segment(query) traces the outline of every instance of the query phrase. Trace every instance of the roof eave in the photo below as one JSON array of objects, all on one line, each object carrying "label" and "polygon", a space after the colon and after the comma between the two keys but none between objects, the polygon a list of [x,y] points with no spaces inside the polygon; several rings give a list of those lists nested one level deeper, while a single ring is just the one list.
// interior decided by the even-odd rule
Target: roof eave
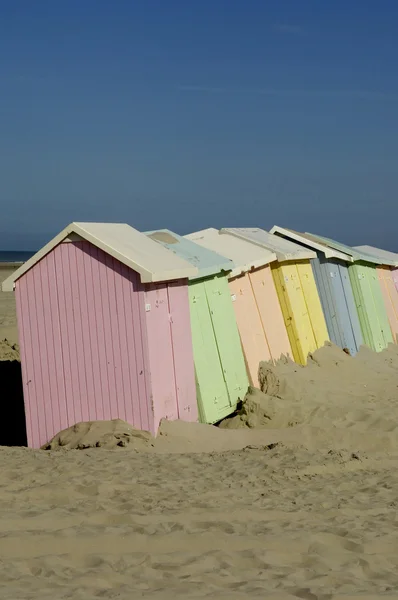
[{"label": "roof eave", "polygon": [[316,253],[310,250],[306,251],[304,248],[302,252],[300,251],[299,256],[295,256],[288,252],[279,251],[276,249],[271,247],[264,242],[258,240],[250,239],[243,234],[236,231],[232,231],[228,228],[224,228],[220,230],[220,234],[228,234],[236,237],[254,245],[269,251],[274,254],[279,262],[310,259],[316,257]]},{"label": "roof eave", "polygon": [[348,262],[352,262],[352,257],[340,251],[330,248],[323,244],[305,238],[302,234],[294,232],[288,229],[278,226],[273,226],[269,233],[273,234],[280,233],[281,235],[286,237],[298,243],[306,244],[315,250],[323,253],[327,259],[332,258],[340,259],[340,260]]},{"label": "roof eave", "polygon": [[64,229],[18,269],[8,278],[2,283],[2,291],[13,291],[18,280],[71,234],[75,234],[107,253],[120,262],[138,273],[142,283],[150,283],[182,279],[188,278],[197,274],[199,270],[194,266],[168,271],[152,272],[132,262],[113,248],[103,244],[101,240],[88,232],[77,224],[73,222]]}]

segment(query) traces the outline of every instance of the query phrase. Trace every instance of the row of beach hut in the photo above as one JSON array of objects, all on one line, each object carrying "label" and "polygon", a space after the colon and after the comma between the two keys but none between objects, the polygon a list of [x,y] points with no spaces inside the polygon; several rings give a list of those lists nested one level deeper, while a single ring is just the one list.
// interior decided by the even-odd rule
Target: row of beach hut
[{"label": "row of beach hut", "polygon": [[122,419],[155,435],[162,418],[216,423],[233,412],[251,384],[257,386],[259,361],[277,360],[283,355],[304,366],[308,355],[329,340],[354,356],[362,344],[380,352],[398,337],[398,254],[368,246],[350,247],[328,238],[275,226],[269,232],[259,228],[207,229],[183,236],[165,229],[142,233],[126,224],[92,223],[72,223],[3,282],[3,291],[15,289],[28,445],[39,449],[59,431],[82,421]]}]

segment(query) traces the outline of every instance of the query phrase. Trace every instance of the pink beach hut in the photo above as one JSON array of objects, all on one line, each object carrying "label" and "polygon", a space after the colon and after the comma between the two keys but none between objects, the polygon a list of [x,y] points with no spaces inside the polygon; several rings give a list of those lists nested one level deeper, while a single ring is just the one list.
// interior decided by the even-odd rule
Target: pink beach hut
[{"label": "pink beach hut", "polygon": [[15,290],[16,298],[28,446],[38,448],[45,444],[59,431],[81,421],[123,419],[135,427],[156,434],[161,418],[198,421],[188,294],[188,278],[198,273],[196,268],[127,224],[72,223],[28,261],[3,282],[3,291]]}]

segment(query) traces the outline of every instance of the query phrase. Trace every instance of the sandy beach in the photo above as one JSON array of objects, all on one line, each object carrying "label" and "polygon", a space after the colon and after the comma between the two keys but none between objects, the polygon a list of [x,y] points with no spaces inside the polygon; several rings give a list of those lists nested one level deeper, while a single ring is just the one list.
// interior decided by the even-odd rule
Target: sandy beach
[{"label": "sandy beach", "polygon": [[16,270],[16,266],[2,266],[0,263],[0,340],[8,339],[12,343],[16,343],[18,340],[16,317],[15,298],[13,293],[7,292],[8,293],[2,292],[1,287],[2,282],[12,274]]},{"label": "sandy beach", "polygon": [[[340,599],[398,597],[398,347],[392,347],[377,355],[365,349],[354,359],[331,345],[316,352],[305,369],[284,360],[274,367],[262,363],[262,390],[250,392],[241,413],[218,428],[201,424],[163,423],[156,440],[119,422],[109,429],[105,444],[101,427],[64,433],[61,449],[32,451],[25,448],[0,448],[0,597],[5,600],[45,599],[146,598],[166,599],[179,598],[265,598]],[[1,359],[12,358],[17,351],[11,347],[17,341],[14,296],[0,292],[0,339],[7,338],[11,344],[1,344]],[[68,449],[93,445],[101,438],[101,448]]]}]

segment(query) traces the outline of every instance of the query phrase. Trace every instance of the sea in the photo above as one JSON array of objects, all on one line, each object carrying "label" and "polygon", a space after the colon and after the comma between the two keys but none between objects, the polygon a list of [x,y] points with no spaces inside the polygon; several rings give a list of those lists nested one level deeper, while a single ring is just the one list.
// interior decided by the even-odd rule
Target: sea
[{"label": "sea", "polygon": [[25,262],[36,253],[33,251],[0,251],[0,263]]}]

